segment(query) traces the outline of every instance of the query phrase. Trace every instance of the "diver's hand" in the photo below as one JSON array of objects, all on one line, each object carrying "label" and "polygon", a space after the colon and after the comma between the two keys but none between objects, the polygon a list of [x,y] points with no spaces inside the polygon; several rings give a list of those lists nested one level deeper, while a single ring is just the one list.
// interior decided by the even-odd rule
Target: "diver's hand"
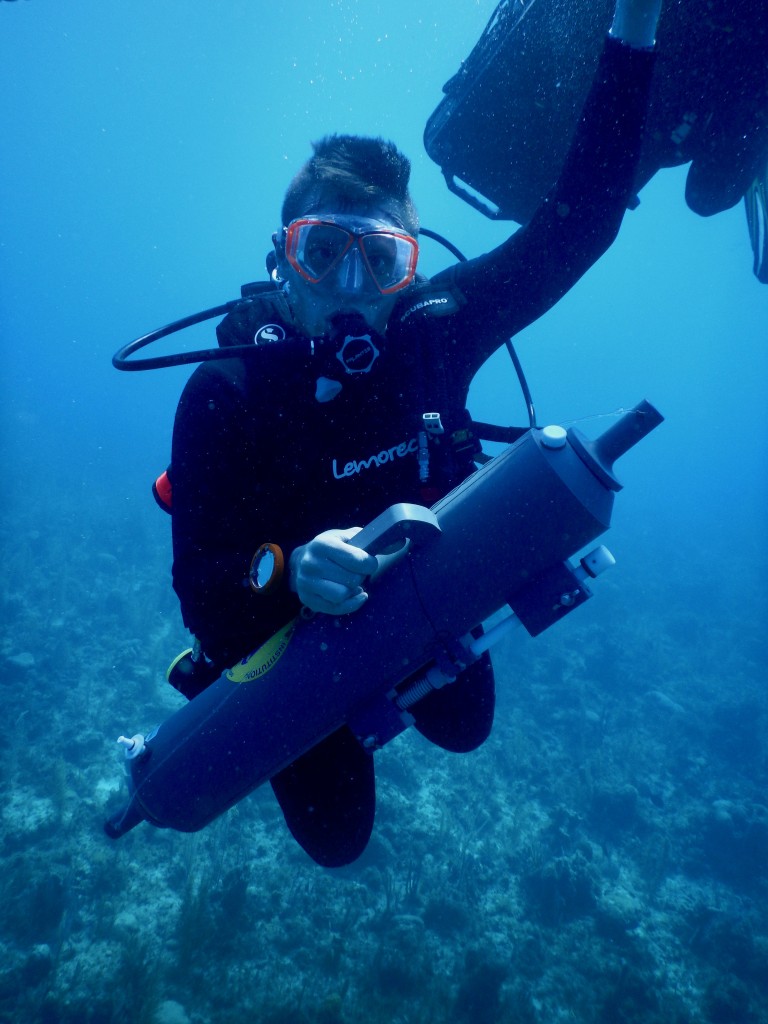
[{"label": "diver's hand", "polygon": [[376,571],[378,564],[376,557],[355,546],[351,542],[361,528],[357,527],[345,530],[334,529],[323,532],[308,543],[294,550],[289,559],[289,587],[297,594],[304,605],[313,611],[336,615],[346,614],[357,611],[369,597],[363,586],[367,576]]},{"label": "diver's hand", "polygon": [[616,0],[615,14],[609,34],[634,48],[649,48],[654,45],[657,24],[660,14],[662,0]]}]

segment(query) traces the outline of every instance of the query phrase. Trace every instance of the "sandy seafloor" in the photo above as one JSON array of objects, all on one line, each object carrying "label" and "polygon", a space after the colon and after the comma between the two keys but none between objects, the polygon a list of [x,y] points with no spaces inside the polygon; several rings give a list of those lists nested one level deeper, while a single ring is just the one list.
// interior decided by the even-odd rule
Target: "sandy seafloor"
[{"label": "sandy seafloor", "polygon": [[[518,339],[543,422],[573,422],[596,434],[618,409],[648,395],[667,421],[619,466],[624,489],[608,539],[619,565],[594,584],[595,599],[536,640],[512,633],[494,652],[500,697],[493,737],[471,756],[444,754],[409,730],[378,755],[378,812],[373,840],[360,862],[337,872],[316,868],[290,839],[268,787],[258,791],[207,829],[192,836],[141,826],[115,844],[102,835],[101,820],[126,795],[116,736],[153,726],[182,703],[164,682],[165,667],[187,641],[170,584],[170,525],[150,500],[148,484],[166,464],[174,406],[188,370],[120,376],[108,364],[116,346],[156,324],[234,296],[241,281],[258,277],[287,177],[308,153],[308,140],[333,129],[391,134],[412,156],[421,219],[475,254],[505,235],[448,194],[419,144],[424,121],[494,6],[339,2],[307,8],[293,0],[267,12],[253,2],[119,4],[0,2],[0,64],[4,81],[0,128],[6,147],[0,226],[3,471],[1,680],[4,722],[0,824],[0,1020],[9,1024],[146,1024],[425,1024],[764,1024],[768,1021],[766,599],[766,492],[768,289],[753,280],[742,210],[702,221],[684,208],[682,170],[662,173],[648,186],[615,246],[556,309]],[[476,416],[508,422],[524,415],[509,370],[501,358],[481,373],[471,398]]]}]

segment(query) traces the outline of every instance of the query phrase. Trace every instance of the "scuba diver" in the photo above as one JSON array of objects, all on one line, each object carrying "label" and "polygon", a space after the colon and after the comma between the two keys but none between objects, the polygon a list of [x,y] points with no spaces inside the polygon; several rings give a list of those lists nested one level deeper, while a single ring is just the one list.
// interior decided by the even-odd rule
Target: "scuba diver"
[{"label": "scuba diver", "polygon": [[[238,305],[216,328],[220,346],[252,344],[263,350],[259,360],[236,357],[203,364],[192,374],[178,405],[173,434],[171,469],[158,485],[158,496],[172,508],[173,584],[196,647],[175,661],[168,678],[190,700],[299,614],[353,615],[368,599],[367,582],[387,556],[370,554],[354,544],[358,527],[397,501],[431,505],[473,472],[478,447],[467,408],[468,390],[476,372],[493,352],[558,301],[610,245],[631,197],[647,103],[660,0],[619,0],[597,74],[559,179],[528,223],[497,248],[426,279],[417,272],[419,220],[408,189],[410,162],[389,141],[338,134],[321,139],[288,187],[274,244],[272,282]],[[345,725],[271,777],[272,786],[293,837],[322,866],[343,866],[362,854],[372,831],[375,806],[374,760]],[[493,673],[487,654],[466,669],[453,684],[430,693],[411,708],[417,730],[448,751],[467,752],[481,745],[491,730],[495,698]],[[268,549],[272,566],[264,584],[255,579],[251,566]],[[324,700],[306,678],[307,699]]]}]

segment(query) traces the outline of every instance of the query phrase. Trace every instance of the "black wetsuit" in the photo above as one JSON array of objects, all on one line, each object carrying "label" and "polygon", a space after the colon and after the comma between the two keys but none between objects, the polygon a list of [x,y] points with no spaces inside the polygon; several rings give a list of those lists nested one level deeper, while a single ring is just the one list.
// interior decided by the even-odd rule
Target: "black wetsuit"
[{"label": "black wetsuit", "polygon": [[[173,441],[173,577],[187,627],[199,638],[207,655],[223,667],[245,655],[299,611],[299,601],[284,584],[274,595],[255,595],[246,584],[251,557],[262,541],[279,543],[287,560],[292,550],[325,529],[362,526],[395,501],[431,502],[472,470],[472,445],[465,445],[466,399],[473,375],[497,347],[549,309],[603,253],[615,236],[631,194],[653,56],[609,39],[580,125],[560,179],[531,221],[491,253],[457,264],[428,282],[406,289],[390,318],[380,351],[369,372],[346,373],[333,345],[313,343],[295,332],[281,296],[244,303],[218,327],[221,344],[258,342],[253,356],[204,364],[191,376],[178,406]],[[421,730],[452,749],[471,749],[487,735],[493,703],[492,679],[486,671],[473,712],[456,716],[457,684],[434,694],[437,718],[455,722],[443,737],[439,722]],[[425,485],[419,476],[418,437],[425,412],[439,412],[446,433],[430,446],[429,478]],[[293,833],[322,863],[341,863],[360,853],[368,834],[326,858],[289,818]],[[325,402],[315,397],[326,379],[342,383],[340,394]],[[275,787],[285,811],[289,798]],[[327,832],[348,827],[337,820]],[[351,349],[344,354],[356,370]],[[314,778],[323,775],[313,762]]]}]

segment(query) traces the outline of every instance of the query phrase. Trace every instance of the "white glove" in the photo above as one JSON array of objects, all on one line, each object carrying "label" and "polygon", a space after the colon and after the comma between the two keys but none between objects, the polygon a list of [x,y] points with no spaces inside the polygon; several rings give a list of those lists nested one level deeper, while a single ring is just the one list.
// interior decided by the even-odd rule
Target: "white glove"
[{"label": "white glove", "polygon": [[648,48],[654,46],[656,29],[661,9],[661,0],[616,0],[616,5],[614,17],[610,32],[611,35],[634,48]]},{"label": "white glove", "polygon": [[369,597],[363,586],[366,578],[376,571],[378,564],[376,557],[349,543],[362,529],[358,527],[345,530],[335,529],[323,532],[307,544],[296,548],[290,556],[289,565],[289,587],[297,594],[304,605],[313,611],[336,615],[346,614],[357,611]]}]

